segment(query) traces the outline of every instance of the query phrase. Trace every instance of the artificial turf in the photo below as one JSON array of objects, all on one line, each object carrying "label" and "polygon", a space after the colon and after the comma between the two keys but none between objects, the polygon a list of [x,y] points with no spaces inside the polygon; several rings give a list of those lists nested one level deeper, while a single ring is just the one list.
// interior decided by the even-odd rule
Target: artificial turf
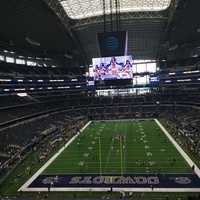
[{"label": "artificial turf", "polygon": [[[67,147],[45,170],[42,174],[57,174],[62,173],[66,174],[75,173],[79,174],[100,173],[100,170],[104,174],[112,176],[129,173],[147,173],[146,168],[143,164],[143,162],[148,163],[149,159],[154,161],[155,164],[148,166],[149,170],[149,173],[157,172],[160,167],[162,173],[176,174],[177,173],[193,173],[193,172],[187,163],[159,127],[154,121],[132,122],[108,122],[104,121],[103,123],[92,123]],[[18,184],[11,187],[6,184],[8,181],[4,182],[1,189],[4,189],[4,194],[12,196],[17,194],[16,187],[19,188],[19,185],[30,178],[30,174],[26,179],[21,180]],[[51,192],[51,195],[60,196],[68,196],[73,197],[74,193]],[[157,193],[157,196],[163,196],[167,195],[178,196],[180,197],[180,193]],[[102,192],[89,194],[86,192],[87,195],[98,196],[107,195]],[[22,195],[29,196],[35,196],[36,193],[26,192]],[[120,140],[116,140],[116,134],[124,137]],[[84,197],[85,192],[81,192],[76,195]],[[64,140],[59,144],[60,148],[64,145]],[[171,163],[175,157],[175,164],[171,167]],[[80,161],[85,161],[82,167],[79,164]],[[151,152],[153,156],[148,156],[146,152]],[[100,167],[100,148],[101,150],[101,170]],[[134,193],[134,196],[141,195],[139,191],[138,193]],[[182,195],[182,198],[187,199],[188,192],[186,196]],[[146,194],[150,199],[151,197],[151,193]],[[93,155],[97,155],[97,159],[93,159]],[[38,166],[34,171],[39,168],[42,166]],[[90,153],[87,157],[85,153]],[[180,139],[179,142],[185,142]],[[114,141],[110,138],[114,137]],[[145,144],[144,140],[148,140]],[[145,146],[149,146],[149,148],[145,148]],[[120,153],[116,153],[118,149]],[[92,149],[87,149],[92,146]],[[87,162],[88,167],[85,166]],[[113,195],[119,195],[114,193],[113,193]],[[180,145],[184,148],[183,144]],[[155,194],[152,197],[155,198]],[[121,148],[120,146],[120,142],[121,141]]]},{"label": "artificial turf", "polygon": [[123,176],[124,174],[145,173],[170,173],[168,174],[177,173],[177,174],[184,173],[193,173],[193,172],[187,163],[164,133],[162,131],[155,121],[134,121],[130,122],[122,121],[113,122],[106,121],[102,122],[92,122],[84,131],[80,133],[70,145],[48,166],[42,174],[97,174],[109,176]]}]

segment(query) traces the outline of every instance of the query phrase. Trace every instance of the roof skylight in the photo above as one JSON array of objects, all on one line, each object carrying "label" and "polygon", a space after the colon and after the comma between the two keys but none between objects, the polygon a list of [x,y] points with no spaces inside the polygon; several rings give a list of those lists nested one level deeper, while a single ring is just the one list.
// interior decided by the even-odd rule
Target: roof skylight
[{"label": "roof skylight", "polygon": [[[63,7],[70,18],[75,19],[79,19],[91,17],[101,15],[103,15],[103,1],[101,0],[86,0],[82,1],[78,0],[61,0],[60,2]],[[120,8],[120,12],[129,12],[148,11],[159,11],[167,9],[169,7],[171,0],[119,0]],[[110,13],[110,0],[105,0],[106,8],[106,13]],[[115,2],[117,1],[111,1],[113,2],[112,6],[113,10],[114,13],[116,8]]]}]

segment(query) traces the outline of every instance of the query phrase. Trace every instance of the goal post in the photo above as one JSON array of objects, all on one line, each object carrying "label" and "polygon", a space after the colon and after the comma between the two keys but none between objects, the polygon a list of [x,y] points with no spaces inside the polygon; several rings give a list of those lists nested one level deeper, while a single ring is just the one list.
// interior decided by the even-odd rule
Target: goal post
[{"label": "goal post", "polygon": [[121,172],[121,176],[123,176],[123,154],[122,141],[122,137],[120,137],[120,166]]},{"label": "goal post", "polygon": [[122,141],[122,137],[120,137],[119,142],[119,156],[120,156],[119,160],[120,164],[119,162],[120,166],[120,171],[119,175],[117,175],[119,174],[115,175],[111,173],[110,174],[109,176],[107,173],[104,173],[108,175],[104,175],[102,168],[103,168],[102,165],[102,144],[100,135],[98,140],[99,142],[99,146],[98,144],[99,148],[99,171],[100,177],[104,177],[112,179],[111,180],[111,184],[114,177],[115,178],[122,178],[124,173],[123,166],[123,150]]},{"label": "goal post", "polygon": [[101,146],[101,137],[99,137],[99,166],[100,176],[102,176],[102,159]]}]

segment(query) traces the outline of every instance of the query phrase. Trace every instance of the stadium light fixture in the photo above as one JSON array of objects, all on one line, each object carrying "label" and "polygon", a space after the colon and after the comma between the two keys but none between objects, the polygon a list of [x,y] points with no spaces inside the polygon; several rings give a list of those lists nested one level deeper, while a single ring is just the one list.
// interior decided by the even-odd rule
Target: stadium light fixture
[{"label": "stadium light fixture", "polygon": [[64,54],[65,57],[69,59],[73,59],[73,56],[72,56],[68,54]]},{"label": "stadium light fixture", "polygon": [[38,46],[40,46],[40,43],[28,37],[26,37],[26,41],[33,45]]},{"label": "stadium light fixture", "polygon": [[169,48],[169,51],[172,51],[178,48],[178,45],[177,44]]}]

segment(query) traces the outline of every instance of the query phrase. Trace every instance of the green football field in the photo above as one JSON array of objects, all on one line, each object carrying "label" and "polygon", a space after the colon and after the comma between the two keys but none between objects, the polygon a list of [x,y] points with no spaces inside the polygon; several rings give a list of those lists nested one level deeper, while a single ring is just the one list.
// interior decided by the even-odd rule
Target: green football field
[{"label": "green football field", "polygon": [[74,140],[45,170],[42,174],[89,174],[89,173],[109,176],[123,176],[123,174],[146,173],[180,173],[193,173],[190,167],[171,142],[156,123],[155,121],[116,122],[102,122],[90,123]]}]

